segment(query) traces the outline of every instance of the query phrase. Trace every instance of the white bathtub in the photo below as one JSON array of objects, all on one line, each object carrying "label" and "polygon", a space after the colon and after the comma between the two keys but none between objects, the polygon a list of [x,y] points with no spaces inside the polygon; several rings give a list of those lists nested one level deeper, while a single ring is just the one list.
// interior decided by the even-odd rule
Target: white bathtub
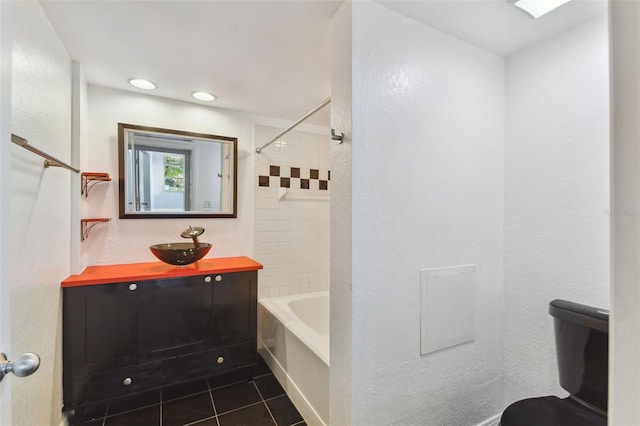
[{"label": "white bathtub", "polygon": [[309,425],[327,425],[329,421],[329,292],[314,293],[266,299],[260,299],[258,309],[258,327],[259,351],[267,363],[293,403]]}]

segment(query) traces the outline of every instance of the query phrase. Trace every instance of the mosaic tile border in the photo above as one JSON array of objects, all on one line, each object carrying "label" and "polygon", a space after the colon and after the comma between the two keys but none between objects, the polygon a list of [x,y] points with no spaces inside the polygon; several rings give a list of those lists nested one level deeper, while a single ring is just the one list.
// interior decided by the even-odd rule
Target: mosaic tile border
[{"label": "mosaic tile border", "polygon": [[[277,186],[283,188],[291,188],[310,189],[310,181],[317,179],[319,190],[329,190],[330,170],[322,171],[319,169],[304,169],[297,167],[283,167],[275,165],[269,165],[269,175],[258,175],[258,187],[264,187]],[[326,176],[326,179],[321,179],[321,174],[323,178]],[[275,181],[275,185],[271,184]],[[298,182],[297,186],[294,182]]]}]

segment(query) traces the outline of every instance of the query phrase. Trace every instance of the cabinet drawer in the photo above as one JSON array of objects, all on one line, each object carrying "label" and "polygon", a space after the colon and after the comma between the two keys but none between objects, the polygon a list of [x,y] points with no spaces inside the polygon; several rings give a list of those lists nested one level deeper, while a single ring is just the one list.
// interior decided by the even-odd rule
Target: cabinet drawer
[{"label": "cabinet drawer", "polygon": [[201,377],[211,376],[236,368],[254,364],[256,360],[257,347],[255,341],[238,345],[229,346],[187,355],[179,357],[177,361],[180,371],[180,380],[184,381]]},{"label": "cabinet drawer", "polygon": [[166,384],[167,378],[172,375],[174,359],[146,363],[84,376],[77,376],[72,379],[72,395],[65,395],[65,405],[74,405],[89,401],[97,401],[143,391]]}]

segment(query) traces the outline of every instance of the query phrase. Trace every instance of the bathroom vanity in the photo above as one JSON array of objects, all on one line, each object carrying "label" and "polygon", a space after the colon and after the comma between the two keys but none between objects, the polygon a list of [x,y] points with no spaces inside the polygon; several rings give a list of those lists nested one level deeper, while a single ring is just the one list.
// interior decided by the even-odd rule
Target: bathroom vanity
[{"label": "bathroom vanity", "polygon": [[235,372],[234,379],[251,377],[256,361],[257,270],[263,266],[247,257],[204,259],[194,264],[178,267],[158,262],[87,267],[80,275],[72,275],[62,282],[63,298],[63,363],[64,411],[70,411],[76,407],[202,378],[217,377],[224,385],[225,373]]}]

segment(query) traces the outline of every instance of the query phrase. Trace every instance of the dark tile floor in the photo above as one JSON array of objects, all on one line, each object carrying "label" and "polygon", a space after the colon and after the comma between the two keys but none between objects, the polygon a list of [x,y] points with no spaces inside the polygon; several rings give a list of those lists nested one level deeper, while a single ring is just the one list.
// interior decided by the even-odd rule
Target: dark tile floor
[{"label": "dark tile floor", "polygon": [[215,387],[211,381],[203,380],[179,385],[159,391],[144,394],[113,402],[103,407],[94,407],[83,414],[85,421],[78,424],[97,426],[146,426],[150,425],[167,426],[261,426],[265,425],[276,426],[306,425],[278,382],[261,360],[261,365],[256,371],[256,375],[252,381],[245,381],[221,387]]}]

